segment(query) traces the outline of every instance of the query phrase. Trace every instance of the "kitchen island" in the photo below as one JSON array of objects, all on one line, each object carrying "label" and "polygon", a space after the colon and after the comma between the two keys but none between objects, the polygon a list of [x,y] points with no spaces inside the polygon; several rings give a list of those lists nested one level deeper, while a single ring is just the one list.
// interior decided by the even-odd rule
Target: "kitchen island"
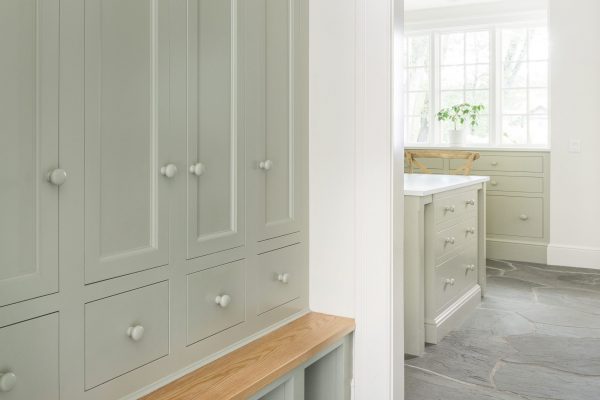
[{"label": "kitchen island", "polygon": [[405,354],[419,356],[424,353],[425,343],[437,344],[445,335],[457,327],[480,303],[486,287],[485,224],[485,184],[490,177],[477,176],[431,175],[421,174],[404,174],[405,213],[404,262]]}]

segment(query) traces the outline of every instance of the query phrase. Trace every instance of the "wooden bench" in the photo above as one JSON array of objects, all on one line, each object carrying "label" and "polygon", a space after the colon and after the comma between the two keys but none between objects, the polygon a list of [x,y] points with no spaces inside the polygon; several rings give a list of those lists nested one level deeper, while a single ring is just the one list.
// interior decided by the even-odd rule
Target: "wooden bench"
[{"label": "wooden bench", "polygon": [[337,343],[343,342],[355,329],[355,324],[353,319],[317,313],[310,313],[196,370],[144,397],[144,400],[239,400],[251,398],[296,370],[305,366]]}]

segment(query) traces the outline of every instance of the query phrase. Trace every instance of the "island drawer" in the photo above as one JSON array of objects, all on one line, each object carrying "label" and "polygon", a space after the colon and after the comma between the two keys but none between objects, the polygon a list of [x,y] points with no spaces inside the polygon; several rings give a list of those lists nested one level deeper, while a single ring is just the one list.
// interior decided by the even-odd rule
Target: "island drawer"
[{"label": "island drawer", "polygon": [[477,253],[476,248],[468,248],[463,251],[454,257],[435,268],[432,299],[434,307],[429,311],[434,314],[429,317],[435,317],[454,301],[475,285],[477,284]]},{"label": "island drawer", "polygon": [[450,228],[438,232],[435,236],[434,248],[435,258],[435,264],[438,265],[451,257],[458,250],[465,246],[471,247],[473,248],[477,246],[478,228],[477,219],[476,215],[468,218],[464,221]]},{"label": "island drawer", "polygon": [[478,207],[478,194],[477,190],[469,190],[465,191],[445,193],[434,195],[433,203],[435,210],[435,224],[441,224],[462,216],[468,213],[472,213],[476,211]]},{"label": "island drawer", "polygon": [[536,239],[543,238],[544,234],[544,202],[543,198],[494,195],[489,195],[487,198],[487,233],[491,235],[510,236]]}]

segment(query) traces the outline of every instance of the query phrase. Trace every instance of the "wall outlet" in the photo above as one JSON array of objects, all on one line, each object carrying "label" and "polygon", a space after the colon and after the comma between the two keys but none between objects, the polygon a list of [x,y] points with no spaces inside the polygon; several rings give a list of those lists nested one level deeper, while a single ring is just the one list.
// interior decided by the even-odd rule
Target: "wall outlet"
[{"label": "wall outlet", "polygon": [[573,139],[569,141],[569,152],[572,153],[581,153],[581,141],[579,140]]}]

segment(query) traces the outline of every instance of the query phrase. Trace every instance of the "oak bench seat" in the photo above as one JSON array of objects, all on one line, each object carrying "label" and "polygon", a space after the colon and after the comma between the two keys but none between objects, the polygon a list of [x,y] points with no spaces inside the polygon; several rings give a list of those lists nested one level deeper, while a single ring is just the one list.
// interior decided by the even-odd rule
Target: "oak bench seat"
[{"label": "oak bench seat", "polygon": [[246,399],[290,372],[354,331],[356,322],[352,319],[317,313],[309,313],[296,320],[182,377],[142,398],[144,400],[239,400]]}]

